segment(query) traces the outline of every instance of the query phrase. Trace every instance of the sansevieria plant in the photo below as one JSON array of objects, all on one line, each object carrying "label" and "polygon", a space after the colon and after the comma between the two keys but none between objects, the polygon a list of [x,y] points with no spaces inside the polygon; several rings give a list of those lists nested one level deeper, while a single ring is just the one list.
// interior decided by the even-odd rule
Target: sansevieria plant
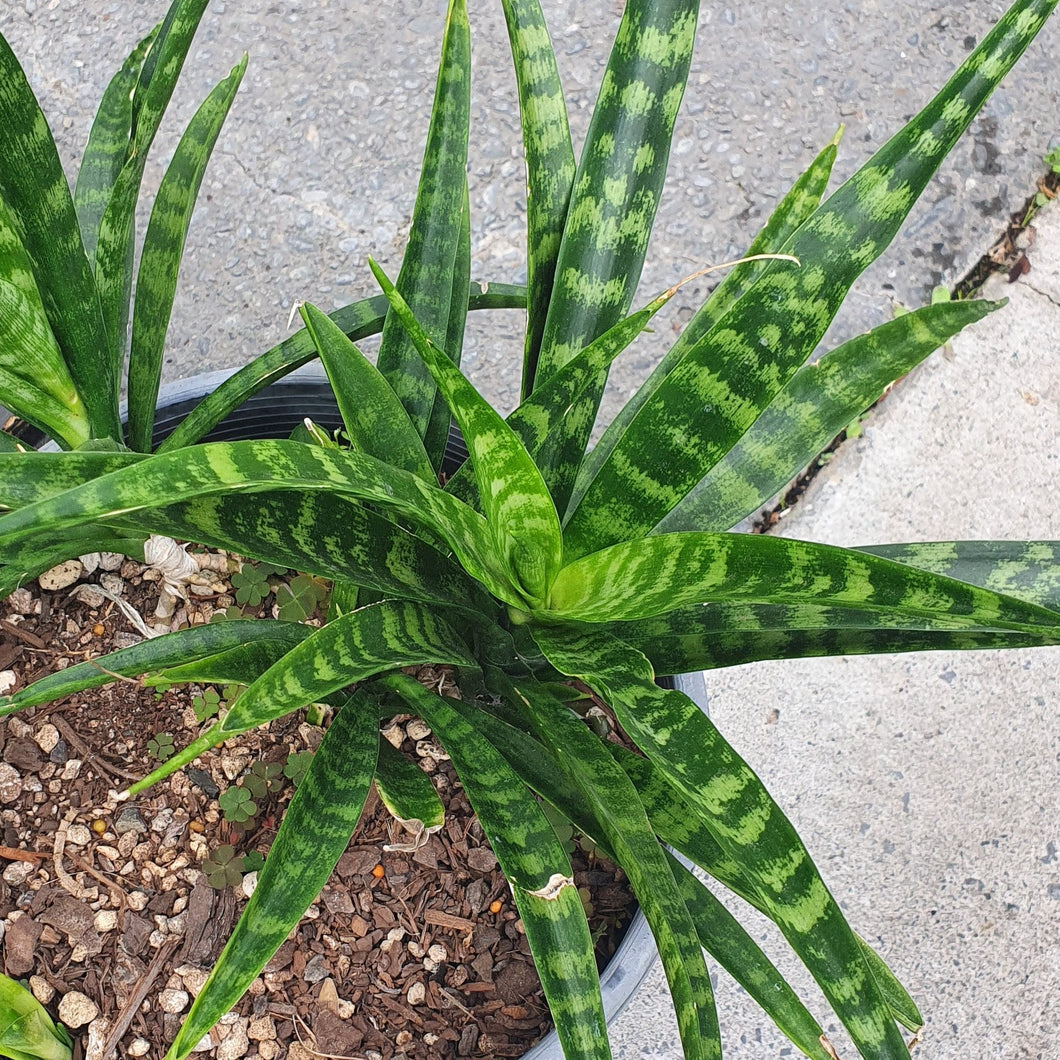
[{"label": "sansevieria plant", "polygon": [[[509,881],[568,1060],[610,1055],[589,931],[565,853],[542,808],[543,801],[587,833],[624,868],[656,938],[689,1059],[722,1054],[705,951],[736,978],[807,1057],[835,1057],[817,1021],[713,891],[726,888],[774,921],[813,975],[864,1059],[907,1058],[904,1033],[922,1023],[915,1003],[848,923],[787,817],[709,719],[682,693],[656,685],[656,676],[782,657],[1060,644],[1056,543],[950,543],[850,549],[726,532],[773,495],[894,380],[996,305],[974,301],[932,305],[889,322],[805,366],[853,281],[886,247],[941,160],[1046,19],[1057,0],[1019,0],[928,105],[843,186],[824,198],[837,143],[829,144],[782,201],[742,262],[730,271],[597,445],[588,444],[609,367],[673,293],[631,312],[691,57],[697,0],[627,0],[580,160],[574,157],[552,46],[536,0],[504,0],[520,97],[527,171],[527,288],[470,285],[468,196],[469,32],[464,0],[451,0],[410,241],[396,283],[371,264],[382,294],[330,315],[302,305],[303,330],[235,375],[153,452],[146,409],[123,445],[107,392],[90,403],[83,382],[125,331],[120,312],[103,312],[93,345],[63,336],[55,323],[92,302],[90,240],[58,172],[30,164],[55,152],[46,125],[7,53],[0,103],[4,363],[69,364],[69,379],[54,393],[9,387],[0,397],[72,451],[0,453],[0,593],[66,558],[155,531],[334,580],[330,614],[322,628],[284,621],[232,621],[179,631],[54,674],[0,701],[4,714],[124,676],[248,685],[222,718],[129,793],[136,793],[222,741],[316,702],[339,708],[278,832],[251,900],[167,1055],[183,1058],[250,984],[320,890],[351,837],[373,777],[403,820],[438,821],[435,788],[400,755],[380,753],[379,720],[407,710],[424,717],[450,756]],[[295,439],[197,443],[218,417],[262,385],[316,355],[328,373],[345,427],[334,437],[311,424]],[[522,403],[504,420],[458,370],[465,313],[491,304],[527,306]],[[203,5],[177,0],[153,43],[134,55],[127,84],[154,86],[166,31],[195,20]],[[575,677],[609,707],[639,753],[600,738],[571,707]],[[453,668],[461,700],[430,691],[410,674],[420,664]],[[471,457],[455,473],[439,476],[451,420],[459,427]],[[65,418],[41,412],[77,392],[87,411]],[[369,362],[350,339],[382,330],[377,363]],[[672,849],[705,870],[710,887],[682,866]]]}]

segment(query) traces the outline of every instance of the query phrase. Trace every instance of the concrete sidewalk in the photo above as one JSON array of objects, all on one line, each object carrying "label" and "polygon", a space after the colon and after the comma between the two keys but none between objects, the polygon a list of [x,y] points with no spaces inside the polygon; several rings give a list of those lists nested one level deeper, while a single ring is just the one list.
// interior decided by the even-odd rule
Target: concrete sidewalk
[{"label": "concrete sidewalk", "polygon": [[[1060,648],[1006,652],[926,653],[755,664],[706,674],[711,716],[788,813],[854,927],[884,955],[920,1005],[926,1023],[918,1055],[935,1060],[1056,1060],[1060,1055],[1060,690]],[[861,437],[842,446],[778,529],[787,536],[843,545],[960,538],[1060,539],[1060,207],[1053,205],[1038,215],[1030,272],[1016,284],[992,281],[985,294],[1011,303],[965,333],[898,385],[866,423]],[[657,967],[615,1028],[616,1056],[679,1059],[681,1054],[668,996]],[[717,989],[728,1060],[753,1060],[794,1054],[789,1044],[730,980]],[[822,1000],[811,1007],[844,1058],[853,1055]],[[756,917],[771,956],[785,954],[783,939]],[[790,962],[779,966],[801,985],[809,978]],[[809,982],[804,997],[821,997]]]}]

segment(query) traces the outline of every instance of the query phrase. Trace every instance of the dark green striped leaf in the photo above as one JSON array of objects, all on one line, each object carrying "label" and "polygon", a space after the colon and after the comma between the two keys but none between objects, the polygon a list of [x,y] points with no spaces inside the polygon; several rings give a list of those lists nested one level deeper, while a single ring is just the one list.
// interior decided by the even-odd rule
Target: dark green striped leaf
[{"label": "dark green striped leaf", "polygon": [[850,606],[860,610],[883,609],[894,615],[948,616],[967,619],[969,625],[1031,632],[1060,631],[1060,616],[1056,612],[961,582],[848,549],[797,540],[745,534],[685,533],[658,535],[606,548],[565,567],[554,582],[550,596],[550,613],[573,621],[600,622],[644,618],[694,603],[733,601]]},{"label": "dark green striped leaf", "polygon": [[657,687],[648,661],[618,641],[597,633],[577,633],[561,627],[534,627],[531,632],[544,653],[560,672],[581,678],[610,704],[620,724],[670,784],[682,792],[700,820],[709,828],[724,853],[737,864],[824,992],[865,1060],[908,1060],[907,1050],[854,936],[795,831],[756,776],[696,705],[682,693]]},{"label": "dark green striped leaf", "polygon": [[[724,852],[714,835],[703,825],[690,801],[655,768],[649,760],[610,742],[608,748],[633,781],[660,838],[724,885],[734,894],[767,916],[773,916],[768,904],[759,897],[752,882],[746,876],[739,861]],[[915,1003],[885,963],[866,942],[855,934],[856,939],[894,1018],[912,1032],[923,1026],[923,1018]]]},{"label": "dark green striped leaf", "polygon": [[111,400],[117,402],[117,382],[125,357],[132,277],[136,207],[148,154],[208,0],[173,0],[141,67],[132,102],[132,123],[129,149],[125,162],[114,181],[110,197],[100,222],[95,261],[95,279],[109,343],[109,373],[114,382]]},{"label": "dark green striped leaf", "polygon": [[1060,612],[1060,542],[959,541],[869,546],[858,549],[870,554],[973,584]]},{"label": "dark green striped leaf", "polygon": [[[405,517],[428,525],[446,539],[465,569],[505,602],[522,605],[522,599],[494,559],[488,530],[481,516],[444,492],[406,472],[387,466],[362,453],[330,450],[280,439],[229,443],[212,443],[151,457],[53,497],[28,505],[0,519],[0,562],[9,548],[40,534],[128,515],[155,507],[163,496],[172,503],[234,490],[250,492],[299,489],[373,501]],[[0,482],[5,465],[25,458],[20,455],[0,454]]]},{"label": "dark green striped leaf", "polygon": [[[432,114],[408,243],[396,286],[436,343],[446,341],[461,236],[470,113],[470,35],[464,0],[450,0]],[[377,364],[380,370],[405,407],[418,432],[425,436],[436,398],[436,388],[400,322],[389,315],[383,329]],[[442,453],[429,454],[438,467]]]},{"label": "dark green striped leaf", "polygon": [[689,530],[726,530],[770,500],[806,467],[839,433],[881,396],[885,389],[968,325],[1004,304],[977,300],[940,303],[903,315],[844,344],[819,361],[801,368],[733,447],[658,525],[653,532]]},{"label": "dark green striped leaf", "polygon": [[0,126],[4,131],[4,145],[0,155],[0,194],[16,224],[20,241],[33,264],[34,276],[51,326],[85,410],[93,436],[120,438],[116,396],[117,384],[114,367],[107,357],[108,342],[98,297],[82,242],[72,199],[50,129],[22,69],[6,41],[0,35]]},{"label": "dark green striped leaf", "polygon": [[0,508],[15,509],[55,495],[108,473],[132,465],[144,458],[138,453],[86,451],[65,453],[25,451],[17,454],[5,455],[0,470]]},{"label": "dark green striped leaf", "polygon": [[100,225],[119,173],[126,160],[130,144],[133,110],[132,96],[148,51],[152,46],[161,25],[155,27],[134,49],[108,84],[96,113],[78,172],[73,198],[83,243],[90,266],[94,267]]},{"label": "dark green striped leaf", "polygon": [[420,848],[431,834],[439,830],[444,822],[444,807],[429,776],[384,738],[380,742],[379,759],[375,781],[380,800],[395,819],[409,834],[401,844],[389,843],[386,849],[413,851]]},{"label": "dark green striped leaf", "polygon": [[[231,375],[197,405],[167,439],[158,446],[157,452],[174,450],[197,442],[242,403],[268,385],[314,359],[318,354],[307,331],[303,329],[283,342],[255,358]],[[384,296],[379,295],[347,305],[328,315],[353,342],[380,333],[386,314],[387,302]],[[525,288],[517,285],[471,283],[467,304],[470,310],[517,308],[525,308]]]},{"label": "dark green striped leaf", "polygon": [[560,564],[562,553],[560,524],[552,499],[538,469],[517,436],[442,351],[438,350],[399,293],[374,261],[368,261],[388,300],[395,317],[406,331],[458,423],[468,447],[486,520],[492,533],[496,553],[504,559],[513,582],[522,589],[530,606],[541,606]]},{"label": "dark green striped leaf", "polygon": [[807,1056],[817,1060],[834,1060],[834,1053],[828,1053],[822,1044],[823,1030],[783,977],[742,926],[720,901],[675,858],[668,854],[668,860],[679,893],[697,930],[700,943],[768,1015],[782,1032]]},{"label": "dark green striped leaf", "polygon": [[576,169],[567,113],[554,52],[544,18],[537,0],[502,0],[513,59],[520,104],[521,123],[527,171],[527,279],[528,293],[527,320],[523,367],[522,396],[524,402],[530,394],[552,291],[558,255]]},{"label": "dark green striped leaf", "polygon": [[[585,457],[580,467],[570,506],[571,510],[577,507],[583,494],[604,461],[640,408],[690,349],[753,284],[767,267],[763,261],[746,261],[732,269],[688,323],[675,343],[645,381],[619,411],[599,441]],[[792,234],[817,207],[827,187],[842,130],[841,128],[830,143],[816,158],[785,195],[746,252],[746,256],[776,253]]]},{"label": "dark green striped leaf", "polygon": [[379,683],[400,695],[430,726],[449,754],[472,805],[511,888],[567,1060],[604,1060],[610,1056],[599,985],[588,927],[566,855],[539,805],[508,766],[502,755],[444,699],[429,692],[411,677],[394,674]]},{"label": "dark green striped leaf", "polygon": [[431,481],[435,477],[422,440],[399,399],[379,371],[346,336],[337,324],[310,303],[300,306],[301,315],[330,381],[349,438],[354,448]]},{"label": "dark green striped leaf", "polygon": [[1041,27],[1057,0],[1018,0],[929,105],[805,221],[780,249],[801,261],[801,267],[776,261],[689,352],[646,401],[592,481],[566,526],[565,543],[570,557],[584,555],[611,543],[640,536],[658,523],[733,446],[816,347],[854,280],[887,246],[935,170],[991,92]]},{"label": "dark green striped leaf", "polygon": [[247,56],[218,84],[198,109],[181,138],[158,190],[141,253],[133,315],[128,380],[128,413],[127,430],[130,447],[142,452],[150,451],[164,346],[187,234],[206,167],[245,71]]},{"label": "dark green striped leaf", "polygon": [[355,829],[371,785],[379,742],[375,714],[361,696],[352,696],[336,714],[299,785],[284,816],[253,893],[228,942],[195,1001],[166,1056],[168,1060],[180,1060],[192,1051],[200,1039],[239,999],[323,888]]},{"label": "dark green striped leaf", "polygon": [[442,605],[473,608],[481,614],[491,614],[496,604],[456,563],[428,543],[362,505],[325,493],[276,492],[267,494],[218,494],[151,511],[148,518],[154,532],[233,551],[242,556],[321,577],[342,580],[385,594]]},{"label": "dark green striped leaf", "polygon": [[673,875],[631,781],[593,733],[563,705],[527,684],[517,689],[539,740],[548,748],[575,787],[626,874],[655,937],[674,1004],[685,1058],[721,1058],[720,1033],[709,976],[703,961],[696,928],[677,889]]},{"label": "dark green striped leaf", "polygon": [[277,621],[234,620],[192,627],[139,643],[89,662],[79,663],[45,677],[10,696],[0,697],[0,713],[5,715],[24,708],[39,705],[87,689],[104,686],[120,677],[134,677],[220,656],[234,649],[252,644],[277,645],[280,650],[289,650],[306,638],[312,631],[308,626]]},{"label": "dark green striped leaf", "polygon": [[650,618],[606,624],[606,630],[649,658],[657,674],[677,674],[744,664],[761,660],[936,650],[966,650],[1039,646],[1060,643],[1060,630],[1041,627],[1034,631],[1014,632],[978,626],[965,619],[945,614],[932,615],[813,604],[762,604],[739,602],[722,602],[683,608]]}]

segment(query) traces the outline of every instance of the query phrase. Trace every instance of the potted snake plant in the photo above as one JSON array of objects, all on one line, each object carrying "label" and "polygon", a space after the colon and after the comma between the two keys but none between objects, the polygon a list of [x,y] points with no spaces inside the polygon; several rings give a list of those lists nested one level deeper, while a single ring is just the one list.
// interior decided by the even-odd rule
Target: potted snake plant
[{"label": "potted snake plant", "polygon": [[[504,0],[519,91],[528,175],[526,290],[471,284],[466,164],[469,129],[469,27],[463,0],[451,0],[409,245],[396,281],[372,262],[378,294],[330,315],[302,304],[303,330],[224,381],[160,442],[152,437],[161,343],[194,192],[243,64],[205,102],[186,133],[148,230],[132,318],[127,427],[118,413],[117,384],[126,351],[133,211],[143,157],[206,0],[175,0],[162,26],[135,51],[108,90],[73,197],[69,194],[46,123],[10,49],[0,46],[0,401],[53,436],[63,452],[35,452],[4,436],[0,471],[0,594],[67,557],[168,534],[332,579],[332,610],[321,629],[287,621],[236,621],[178,631],[52,675],[0,699],[3,715],[121,677],[246,684],[225,715],[128,793],[139,792],[215,745],[312,703],[331,702],[336,714],[284,818],[251,900],[167,1054],[180,1060],[240,997],[319,892],[354,831],[370,785],[410,781],[403,817],[437,814],[437,793],[408,763],[379,753],[379,720],[401,710],[421,715],[449,754],[511,887],[567,1060],[610,1055],[591,940],[568,861],[541,803],[581,828],[626,871],[659,948],[687,1058],[720,1057],[718,1021],[703,951],[731,972],[802,1052],[818,1060],[836,1056],[817,1021],[714,893],[726,889],[772,919],[815,978],[862,1058],[907,1057],[902,1029],[920,1026],[918,1006],[848,922],[783,811],[695,702],[655,677],[771,658],[1060,643],[1060,616],[1047,594],[1055,551],[1044,543],[848,549],[728,532],[771,496],[894,380],[996,305],[971,301],[931,305],[896,319],[804,366],[855,279],[886,247],[941,160],[1050,14],[1056,0],[1018,0],[933,100],[841,187],[824,197],[837,144],[824,148],[596,446],[588,445],[609,368],[675,292],[632,310],[697,27],[697,0],[629,0],[622,18],[580,159],[575,158],[550,39],[536,0]],[[324,365],[342,421],[337,435],[308,424],[297,439],[201,440],[226,413],[268,383],[314,357]],[[515,303],[527,307],[521,402],[507,419],[493,410],[458,369],[466,312]],[[574,678],[607,705],[636,750],[604,740],[567,706]],[[408,670],[423,665],[452,667],[464,694],[460,701],[428,689]],[[454,474],[438,475],[453,422],[471,455]],[[375,365],[354,344],[374,331],[383,336]],[[707,872],[705,886],[671,851]]]}]

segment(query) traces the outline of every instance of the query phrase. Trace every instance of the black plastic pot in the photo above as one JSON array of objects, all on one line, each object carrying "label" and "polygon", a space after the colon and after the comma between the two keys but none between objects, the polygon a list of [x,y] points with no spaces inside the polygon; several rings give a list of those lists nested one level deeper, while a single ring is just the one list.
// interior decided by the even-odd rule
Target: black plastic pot
[{"label": "black plastic pot", "polygon": [[[249,438],[285,437],[308,417],[328,431],[343,426],[332,392],[323,371],[309,365],[259,391],[211,431],[203,441],[231,441]],[[657,957],[655,943],[645,917],[638,910],[618,950],[601,975],[603,1006],[608,1023],[613,1020],[633,995]],[[168,436],[196,405],[231,373],[221,370],[177,381],[161,387],[155,421],[155,444]],[[702,674],[696,673],[663,680],[689,695],[701,708],[706,711],[706,689]],[[563,1053],[554,1030],[523,1056],[523,1060],[563,1060]],[[455,428],[451,431],[446,470],[454,470],[468,455],[461,436]],[[30,444],[39,444],[41,438],[32,428],[13,431]]]}]

